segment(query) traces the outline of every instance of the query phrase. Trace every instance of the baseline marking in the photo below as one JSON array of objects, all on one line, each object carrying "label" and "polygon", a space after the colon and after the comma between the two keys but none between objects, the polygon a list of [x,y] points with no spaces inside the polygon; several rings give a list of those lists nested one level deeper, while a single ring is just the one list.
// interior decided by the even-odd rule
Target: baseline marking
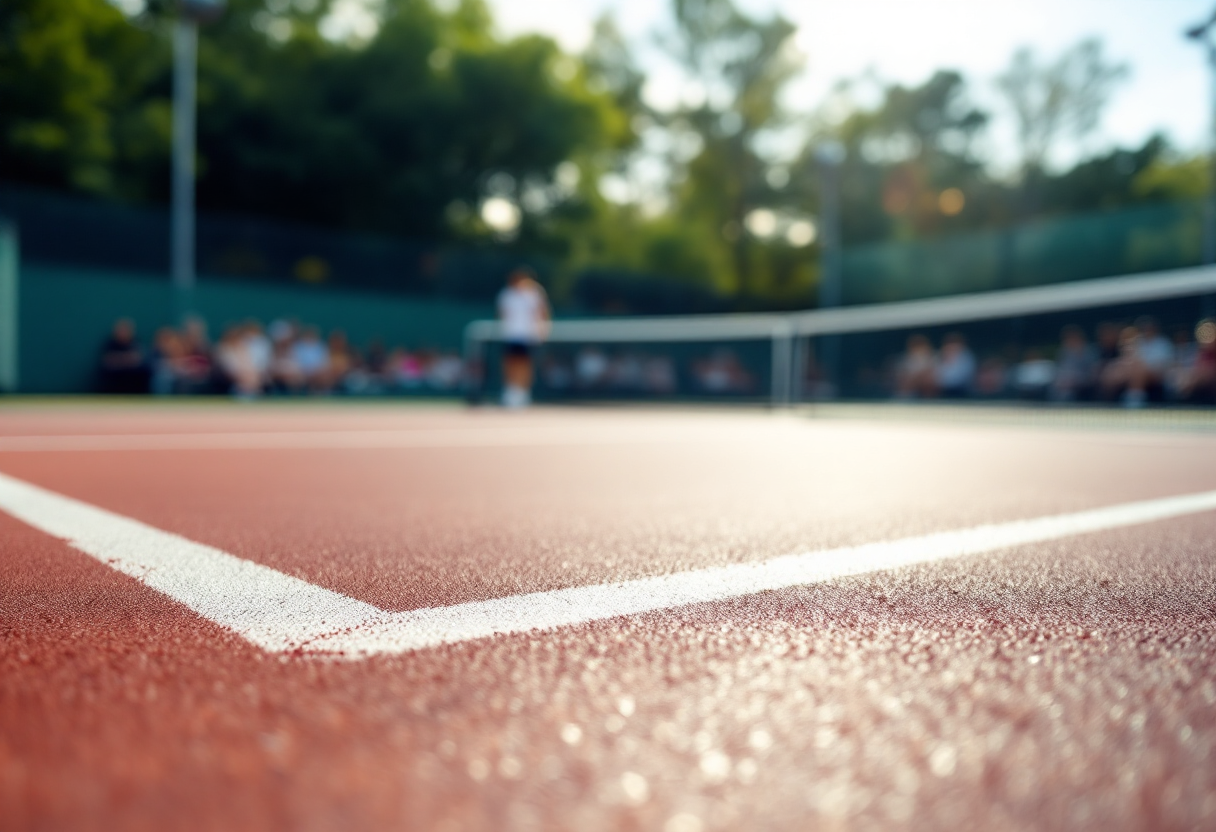
[{"label": "baseline marking", "polygon": [[616,427],[606,430],[601,426],[574,429],[543,426],[486,428],[391,430],[236,432],[144,434],[42,435],[0,436],[0,452],[42,452],[194,450],[350,449],[555,446],[578,445],[664,444],[703,441],[708,437],[721,436],[721,428],[712,425],[655,430],[651,427]]},{"label": "baseline marking", "polygon": [[787,555],[758,562],[708,568],[621,582],[534,593],[407,612],[390,612],[216,549],[0,473],[0,510],[59,539],[178,601],[204,617],[229,629],[269,652],[301,652],[350,658],[399,653],[494,636],[543,630],[700,603],[712,602],[871,572],[940,561],[1026,544],[1216,510],[1216,491],[1126,503],[1098,509],[961,529],[857,546]]}]

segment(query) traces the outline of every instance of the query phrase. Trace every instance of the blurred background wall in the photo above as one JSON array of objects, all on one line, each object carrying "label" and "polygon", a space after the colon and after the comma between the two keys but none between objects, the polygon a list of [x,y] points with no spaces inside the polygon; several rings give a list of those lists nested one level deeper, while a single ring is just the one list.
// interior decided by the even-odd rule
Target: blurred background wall
[{"label": "blurred background wall", "polygon": [[[27,265],[22,269],[20,286],[19,389],[26,393],[84,393],[94,389],[97,351],[117,318],[130,318],[146,344],[156,329],[174,319],[172,290],[167,280],[153,280],[135,273],[81,268]],[[493,316],[493,305],[444,300],[390,296],[375,293],[228,281],[202,274],[195,295],[195,312],[209,322],[213,331],[251,318],[265,323],[283,318],[317,326],[324,332],[340,330],[362,348],[375,339],[390,345],[405,344],[414,349],[460,350],[463,327],[471,320]]]}]

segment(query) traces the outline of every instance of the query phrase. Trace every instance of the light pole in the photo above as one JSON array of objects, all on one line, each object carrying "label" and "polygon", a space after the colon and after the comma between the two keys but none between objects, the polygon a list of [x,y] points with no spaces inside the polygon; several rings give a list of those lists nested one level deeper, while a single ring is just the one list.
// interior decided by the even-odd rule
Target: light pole
[{"label": "light pole", "polygon": [[226,0],[181,0],[178,5],[179,15],[174,25],[173,50],[173,86],[171,176],[171,271],[175,311],[179,319],[192,311],[195,280],[195,196],[196,94],[198,25],[216,19],[222,12]]},{"label": "light pole", "polygon": [[1211,88],[1209,92],[1211,113],[1209,144],[1209,182],[1203,206],[1203,264],[1216,264],[1216,43],[1213,39],[1213,30],[1216,25],[1216,11],[1204,22],[1192,27],[1186,31],[1186,37],[1204,46],[1211,74]]},{"label": "light pole", "polygon": [[[842,267],[840,207],[841,167],[846,155],[845,146],[836,140],[827,140],[814,147],[814,158],[819,170],[820,206],[818,221],[820,248],[820,272],[818,290],[818,308],[824,309],[840,306],[842,302]],[[838,377],[840,354],[840,335],[827,335],[820,338],[820,358],[824,380],[834,387],[837,396],[841,390]]]},{"label": "light pole", "polygon": [[846,154],[845,146],[834,140],[829,140],[815,146],[814,157],[819,169],[820,193],[819,231],[821,258],[821,271],[818,290],[818,308],[829,308],[839,306],[842,301],[841,270],[840,197],[840,170]]}]

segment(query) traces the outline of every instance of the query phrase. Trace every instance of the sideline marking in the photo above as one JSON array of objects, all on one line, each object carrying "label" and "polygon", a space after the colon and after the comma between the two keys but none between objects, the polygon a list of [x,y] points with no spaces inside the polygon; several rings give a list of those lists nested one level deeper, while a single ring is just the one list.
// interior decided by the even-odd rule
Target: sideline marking
[{"label": "sideline marking", "polygon": [[161,592],[269,652],[299,651],[352,658],[391,654],[501,635],[549,629],[694,604],[718,601],[876,571],[945,560],[1020,545],[1144,523],[1216,509],[1216,491],[1134,502],[1079,512],[981,526],[855,546],[788,555],[765,560],[605,584],[556,590],[405,612],[390,612],[258,564],[0,473],[0,509]]}]

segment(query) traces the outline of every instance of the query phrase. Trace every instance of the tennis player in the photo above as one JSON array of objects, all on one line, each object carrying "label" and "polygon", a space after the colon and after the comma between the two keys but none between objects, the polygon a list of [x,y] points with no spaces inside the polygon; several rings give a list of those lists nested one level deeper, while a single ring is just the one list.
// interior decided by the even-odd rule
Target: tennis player
[{"label": "tennis player", "polygon": [[503,370],[505,383],[502,398],[503,406],[510,408],[523,408],[530,404],[533,379],[533,359],[536,350],[548,334],[551,314],[546,293],[529,268],[521,266],[512,271],[507,280],[507,285],[499,294],[497,303],[504,344]]}]

